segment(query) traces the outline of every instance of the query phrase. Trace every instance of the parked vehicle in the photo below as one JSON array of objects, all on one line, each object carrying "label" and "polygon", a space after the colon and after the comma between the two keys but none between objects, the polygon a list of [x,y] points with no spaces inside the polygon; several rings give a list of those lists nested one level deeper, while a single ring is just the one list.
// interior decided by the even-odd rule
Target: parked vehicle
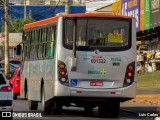
[{"label": "parked vehicle", "polygon": [[[9,63],[15,65],[13,66],[18,66],[16,67],[20,66],[21,62],[19,59],[9,59]],[[4,60],[1,60],[0,62],[4,62]]]},{"label": "parked vehicle", "polygon": [[19,66],[12,75],[9,81],[9,83],[13,90],[13,99],[16,100],[18,95],[20,94],[20,87],[21,73],[21,69]]},{"label": "parked vehicle", "polygon": [[0,73],[0,111],[12,111],[12,104],[13,98],[12,93],[12,89],[9,84],[5,76],[1,71]]},{"label": "parked vehicle", "polygon": [[21,62],[20,60],[14,59],[10,59],[9,62],[10,63],[16,66],[20,66]]},{"label": "parked vehicle", "polygon": [[[9,72],[12,73],[20,66],[16,64],[9,63]],[[4,61],[0,61],[0,71],[4,73],[5,62]]]}]

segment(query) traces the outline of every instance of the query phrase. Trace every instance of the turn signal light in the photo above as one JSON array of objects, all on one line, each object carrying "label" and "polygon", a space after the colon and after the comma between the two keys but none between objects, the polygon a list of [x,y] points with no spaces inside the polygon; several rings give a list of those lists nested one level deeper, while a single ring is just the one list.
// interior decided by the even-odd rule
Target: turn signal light
[{"label": "turn signal light", "polygon": [[130,65],[128,68],[131,72],[134,68],[133,67],[133,66]]},{"label": "turn signal light", "polygon": [[63,77],[66,73],[66,71],[65,70],[61,70],[60,73]]},{"label": "turn signal light", "polygon": [[66,68],[65,67],[65,65],[63,64],[59,64],[59,68],[62,69]]}]

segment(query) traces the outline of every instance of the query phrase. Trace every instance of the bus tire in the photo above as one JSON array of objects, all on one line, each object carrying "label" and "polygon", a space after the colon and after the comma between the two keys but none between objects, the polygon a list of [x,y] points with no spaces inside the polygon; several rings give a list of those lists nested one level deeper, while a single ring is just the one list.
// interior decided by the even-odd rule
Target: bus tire
[{"label": "bus tire", "polygon": [[94,107],[90,105],[86,105],[85,107],[84,105],[84,109],[86,113],[87,114],[92,114]]},{"label": "bus tire", "polygon": [[116,118],[119,116],[120,102],[116,101],[112,101],[111,103],[99,105],[99,108],[98,109],[100,117]]},{"label": "bus tire", "polygon": [[52,108],[51,101],[45,101],[45,95],[44,86],[42,86],[42,93],[41,97],[42,109],[43,114],[50,115],[52,111]]},{"label": "bus tire", "polygon": [[53,113],[54,115],[61,114],[62,110],[62,105],[58,102],[55,100],[53,100]]},{"label": "bus tire", "polygon": [[29,109],[32,110],[37,110],[38,106],[38,101],[29,100],[28,102],[29,104]]}]

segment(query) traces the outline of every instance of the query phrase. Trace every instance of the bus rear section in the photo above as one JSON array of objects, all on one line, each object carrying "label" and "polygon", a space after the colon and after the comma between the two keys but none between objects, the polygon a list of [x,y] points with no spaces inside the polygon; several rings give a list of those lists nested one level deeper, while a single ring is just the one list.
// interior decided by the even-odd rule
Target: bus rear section
[{"label": "bus rear section", "polygon": [[[135,20],[132,18],[124,18],[104,17],[68,17],[59,20],[64,26],[62,31],[64,31],[63,35],[59,33],[57,39],[63,39],[63,41],[57,41],[57,45],[63,45],[58,47],[56,56],[57,62],[57,79],[55,83],[55,98],[63,105],[69,106],[74,104],[74,105],[85,108],[86,112],[92,112],[93,108],[98,106],[99,114],[103,116],[116,117],[118,116],[120,106],[120,102],[123,102],[130,99],[134,98],[136,94],[136,82],[135,78],[136,74],[135,70],[136,62],[136,47],[135,40],[136,42]],[[59,36],[63,36],[62,38]]]}]

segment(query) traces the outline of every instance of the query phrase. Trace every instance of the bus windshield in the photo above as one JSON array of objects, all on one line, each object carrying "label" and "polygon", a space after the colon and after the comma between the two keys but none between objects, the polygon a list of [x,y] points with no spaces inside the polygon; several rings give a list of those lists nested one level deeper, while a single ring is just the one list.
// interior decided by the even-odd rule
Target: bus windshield
[{"label": "bus windshield", "polygon": [[[88,48],[88,50],[94,49],[97,48],[104,50],[102,51],[109,50],[124,50],[129,49],[131,45],[131,41],[130,36],[131,38],[130,21],[128,20],[115,19],[103,18],[77,18],[76,21],[76,48],[79,50],[86,50],[83,48]],[[66,46],[68,48],[72,49],[73,39],[73,33],[74,21],[75,19],[68,18],[65,22],[65,39],[64,46]]]}]

